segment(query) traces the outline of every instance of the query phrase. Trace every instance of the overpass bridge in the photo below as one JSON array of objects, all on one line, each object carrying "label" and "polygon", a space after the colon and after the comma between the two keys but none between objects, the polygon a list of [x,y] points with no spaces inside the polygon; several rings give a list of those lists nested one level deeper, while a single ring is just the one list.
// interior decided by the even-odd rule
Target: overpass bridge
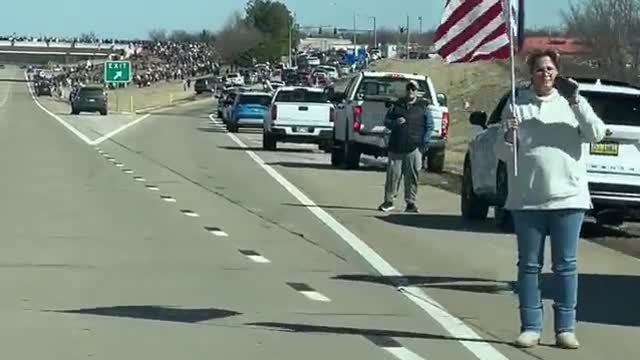
[{"label": "overpass bridge", "polygon": [[32,41],[14,42],[6,40],[0,40],[0,63],[23,64],[46,64],[50,62],[62,64],[76,63],[87,60],[107,60],[111,54],[116,54],[133,50],[128,44],[112,44],[57,42]]}]

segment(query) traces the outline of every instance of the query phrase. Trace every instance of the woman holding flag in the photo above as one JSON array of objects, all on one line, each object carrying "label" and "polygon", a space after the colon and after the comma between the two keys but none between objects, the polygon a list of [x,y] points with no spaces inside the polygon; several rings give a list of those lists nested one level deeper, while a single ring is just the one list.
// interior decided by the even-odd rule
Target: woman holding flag
[{"label": "woman holding flag", "polygon": [[[554,306],[554,327],[557,345],[563,348],[574,349],[580,347],[575,332],[578,281],[577,266],[577,247],[585,212],[592,206],[588,187],[585,155],[582,151],[582,143],[596,143],[603,139],[606,129],[604,123],[595,113],[586,99],[578,94],[578,82],[558,76],[559,56],[555,51],[535,51],[526,59],[531,76],[531,86],[518,92],[514,106],[506,106],[503,115],[503,130],[496,143],[496,153],[509,167],[509,190],[505,208],[511,211],[518,244],[518,293],[520,305],[521,333],[515,344],[522,347],[530,347],[538,344],[543,326],[543,309],[539,279],[544,257],[545,239],[549,234],[552,258]],[[513,171],[513,146],[515,137],[518,171],[517,177]]]},{"label": "woman holding flag", "polygon": [[493,59],[509,59],[511,64],[511,104],[503,115],[504,127],[496,143],[497,156],[507,163],[509,170],[509,190],[505,208],[512,211],[518,246],[518,292],[520,305],[521,333],[515,344],[522,347],[531,347],[539,343],[543,326],[543,311],[539,279],[542,266],[546,236],[550,235],[552,259],[556,342],[559,347],[574,349],[580,347],[575,332],[577,293],[577,245],[585,212],[592,206],[588,186],[582,144],[600,142],[605,135],[605,125],[595,113],[585,98],[578,94],[578,85],[575,81],[558,76],[559,56],[555,51],[538,51],[528,56],[527,63],[531,78],[531,86],[516,94],[515,63],[515,52],[522,47],[524,27],[524,0],[448,0],[439,26],[434,35],[434,48],[446,63],[470,62]]}]

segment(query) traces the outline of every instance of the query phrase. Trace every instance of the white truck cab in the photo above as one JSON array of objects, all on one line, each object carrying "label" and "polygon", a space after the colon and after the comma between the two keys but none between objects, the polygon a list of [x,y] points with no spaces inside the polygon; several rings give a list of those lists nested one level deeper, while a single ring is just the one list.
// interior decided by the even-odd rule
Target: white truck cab
[{"label": "white truck cab", "polygon": [[360,158],[362,154],[378,157],[386,156],[389,134],[389,130],[383,125],[390,103],[405,95],[406,84],[411,80],[416,81],[419,87],[418,96],[424,97],[430,104],[427,109],[431,113],[434,123],[434,127],[427,155],[427,166],[430,171],[437,172],[442,172],[444,168],[445,152],[449,126],[449,114],[446,95],[436,93],[435,88],[430,78],[424,75],[401,73],[364,71],[353,77],[349,82],[344,92],[333,97],[337,107],[331,161],[333,166],[343,166],[349,169],[355,169],[359,167]]}]

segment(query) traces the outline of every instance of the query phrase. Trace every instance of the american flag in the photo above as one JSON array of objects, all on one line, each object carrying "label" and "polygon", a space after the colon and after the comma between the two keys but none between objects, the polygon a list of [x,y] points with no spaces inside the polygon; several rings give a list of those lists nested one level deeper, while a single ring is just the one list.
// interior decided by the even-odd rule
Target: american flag
[{"label": "american flag", "polygon": [[[523,41],[524,11],[523,0],[447,0],[441,22],[434,35],[434,47],[438,54],[448,63],[472,62],[481,60],[496,59],[508,59],[510,55],[510,47],[509,28],[513,31],[517,43],[514,44],[514,51],[520,49]],[[505,11],[511,3],[512,22],[510,27],[508,22],[509,14]]]}]

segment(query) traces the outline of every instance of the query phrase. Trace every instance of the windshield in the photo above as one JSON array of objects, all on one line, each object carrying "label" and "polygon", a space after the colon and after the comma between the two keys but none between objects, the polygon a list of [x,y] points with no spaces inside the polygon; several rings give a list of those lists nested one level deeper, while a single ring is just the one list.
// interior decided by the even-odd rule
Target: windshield
[{"label": "windshield", "polygon": [[[364,78],[359,86],[357,94],[361,94],[365,96],[384,96],[399,97],[404,96],[406,92],[405,88],[410,79],[394,77],[372,77],[370,78]],[[426,80],[418,80],[418,92],[422,94],[426,98],[430,99],[431,95],[428,90],[428,86]]]},{"label": "windshield", "polygon": [[582,91],[579,93],[587,99],[597,115],[607,124],[615,125],[640,126],[640,96],[635,95],[620,94]]},{"label": "windshield", "polygon": [[243,104],[241,105],[247,104],[258,105],[269,106],[271,101],[271,97],[266,95],[243,95],[238,99],[238,104]]},{"label": "windshield", "polygon": [[84,88],[80,90],[80,94],[84,96],[102,96],[103,94],[103,90],[101,89],[92,89]]},{"label": "windshield", "polygon": [[317,103],[327,103],[327,98],[325,93],[316,91],[309,91],[302,89],[297,90],[293,90],[283,91],[279,92],[276,98],[276,102],[294,102]]}]

